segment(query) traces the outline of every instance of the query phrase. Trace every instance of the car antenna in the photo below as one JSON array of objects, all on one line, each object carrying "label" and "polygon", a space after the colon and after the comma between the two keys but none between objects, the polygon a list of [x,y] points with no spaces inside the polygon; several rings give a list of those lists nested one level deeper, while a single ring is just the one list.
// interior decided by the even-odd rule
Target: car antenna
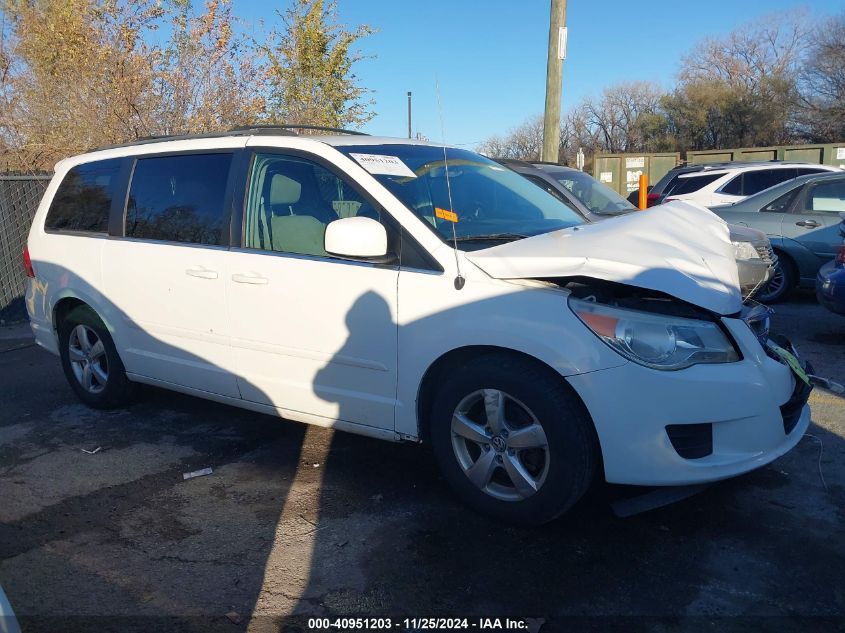
[{"label": "car antenna", "polygon": [[452,215],[452,219],[449,220],[452,226],[453,248],[455,255],[457,275],[454,281],[454,285],[457,291],[461,289],[465,286],[465,279],[461,273],[455,225],[457,221],[457,216],[454,211],[451,188],[447,156],[445,127],[440,93],[439,82],[435,75],[435,83],[437,99],[441,128],[441,136],[444,158],[444,164],[447,187],[447,193],[449,204],[449,211]]}]

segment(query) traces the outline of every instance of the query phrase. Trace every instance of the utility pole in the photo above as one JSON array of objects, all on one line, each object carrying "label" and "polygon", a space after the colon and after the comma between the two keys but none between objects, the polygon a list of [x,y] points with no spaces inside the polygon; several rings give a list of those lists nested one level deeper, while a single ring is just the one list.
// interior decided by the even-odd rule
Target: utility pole
[{"label": "utility pole", "polygon": [[407,93],[408,103],[408,138],[411,139],[412,137],[412,92],[408,91]]},{"label": "utility pole", "polygon": [[543,144],[541,155],[541,161],[557,162],[560,140],[561,90],[563,61],[566,54],[566,29],[565,25],[566,11],[566,0],[551,0],[551,9],[548,48]]}]

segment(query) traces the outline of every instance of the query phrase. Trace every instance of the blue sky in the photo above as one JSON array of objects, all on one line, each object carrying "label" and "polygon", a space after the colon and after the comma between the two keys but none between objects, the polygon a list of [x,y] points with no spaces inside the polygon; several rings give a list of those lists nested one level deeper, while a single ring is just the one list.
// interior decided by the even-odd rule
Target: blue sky
[{"label": "blue sky", "polygon": [[[550,0],[339,0],[340,20],[351,25],[366,23],[379,31],[361,42],[360,51],[375,58],[360,61],[356,69],[361,85],[371,90],[377,116],[363,129],[370,133],[404,137],[407,133],[407,90],[414,93],[414,129],[437,141],[441,134],[434,80],[439,81],[447,143],[473,146],[491,135],[503,133],[543,110]],[[844,0],[709,0],[652,0],[644,5],[620,0],[569,0],[567,14],[569,41],[563,74],[563,111],[587,96],[599,94],[604,87],[625,80],[652,80],[671,87],[681,58],[701,37],[724,35],[735,27],[774,12],[803,8],[816,17],[845,11]],[[251,23],[268,16],[271,7],[286,8],[287,2],[267,3],[256,0],[235,0],[235,13]]]}]

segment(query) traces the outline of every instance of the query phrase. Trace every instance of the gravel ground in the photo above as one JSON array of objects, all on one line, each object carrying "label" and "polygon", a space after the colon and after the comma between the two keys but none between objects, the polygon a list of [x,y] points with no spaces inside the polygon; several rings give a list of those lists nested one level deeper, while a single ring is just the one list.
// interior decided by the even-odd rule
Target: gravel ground
[{"label": "gravel ground", "polygon": [[[392,444],[292,423],[159,390],[144,389],[131,408],[97,413],[78,403],[63,378],[57,359],[29,344],[21,328],[0,331],[0,505],[0,582],[27,632],[68,630],[179,631],[247,631],[307,630],[307,616],[387,615],[416,617],[458,615],[543,618],[543,631],[583,628],[633,630],[832,630],[845,625],[845,398],[818,389],[812,394],[813,426],[795,450],[766,468],[712,487],[684,501],[626,519],[615,518],[607,503],[621,491],[599,485],[572,513],[550,525],[528,530],[501,526],[476,515],[455,501],[437,474],[426,448]],[[806,292],[776,308],[775,328],[789,336],[820,373],[845,383],[845,319],[826,312]],[[214,474],[185,481],[181,473],[212,466]]]}]

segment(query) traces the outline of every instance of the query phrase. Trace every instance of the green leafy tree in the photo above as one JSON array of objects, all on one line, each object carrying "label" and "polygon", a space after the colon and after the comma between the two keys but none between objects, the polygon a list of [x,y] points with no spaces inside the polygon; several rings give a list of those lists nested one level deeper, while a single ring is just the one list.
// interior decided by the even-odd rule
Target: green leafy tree
[{"label": "green leafy tree", "polygon": [[50,169],[57,160],[99,146],[133,140],[139,136],[218,130],[264,117],[265,97],[261,65],[245,38],[234,35],[230,0],[207,0],[203,10],[194,13],[190,0],[131,0],[0,0],[4,17],[0,51],[0,169]]},{"label": "green leafy tree", "polygon": [[157,118],[160,135],[223,130],[260,120],[264,115],[266,107],[264,87],[261,76],[263,69],[262,62],[247,39],[235,35],[233,27],[236,21],[232,11],[231,0],[206,0],[204,12],[193,14],[190,0],[171,0],[170,25],[170,38],[166,45],[156,52],[155,92],[159,111]]},{"label": "green leafy tree", "polygon": [[351,29],[338,22],[336,0],[294,0],[292,5],[281,17],[286,29],[273,31],[265,44],[260,45],[267,58],[266,78],[269,88],[268,117],[271,122],[328,126],[333,127],[360,126],[373,118],[372,101],[366,98],[367,92],[359,83],[352,67],[364,57],[353,49],[355,43],[374,32],[369,26],[361,25]]}]

